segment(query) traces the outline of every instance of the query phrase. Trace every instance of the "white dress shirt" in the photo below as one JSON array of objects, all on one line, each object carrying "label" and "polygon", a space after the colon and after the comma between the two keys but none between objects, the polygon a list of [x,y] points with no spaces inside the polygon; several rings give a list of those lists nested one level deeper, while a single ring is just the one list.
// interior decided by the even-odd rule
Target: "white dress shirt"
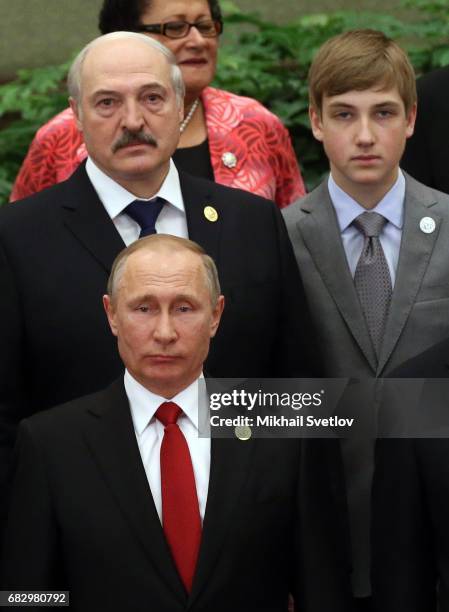
[{"label": "white dress shirt", "polygon": [[185,437],[189,448],[194,473],[201,520],[203,522],[208,492],[210,469],[210,457],[211,441],[210,437],[199,437],[198,409],[199,401],[198,395],[205,386],[199,384],[198,379],[170,400],[154,394],[138,383],[126,369],[124,377],[124,386],[129,400],[132,419],[139,449],[153,498],[159,517],[162,523],[162,510],[160,460],[160,450],[164,432],[164,426],[153,416],[161,404],[166,401],[174,401],[183,411],[177,422]]},{"label": "white dress shirt", "polygon": [[356,267],[362,251],[364,242],[364,236],[352,223],[359,215],[365,212],[376,212],[385,217],[387,221],[379,237],[389,269],[392,285],[394,287],[399,255],[404,217],[405,183],[405,178],[400,170],[396,182],[376,206],[368,211],[359,204],[338,186],[330,174],[328,181],[328,188],[331,200],[335,209],[340,230],[343,244],[351,274],[354,277]]},{"label": "white dress shirt", "polygon": [[156,229],[157,233],[171,234],[179,237],[188,238],[187,224],[184,204],[180,184],[178,171],[171,158],[169,171],[160,188],[151,198],[138,198],[116,182],[97,167],[89,156],[86,163],[86,172],[99,198],[127,247],[139,238],[141,227],[123,211],[133,201],[137,199],[147,201],[157,196],[165,199],[167,203],[162,209],[156,222]]}]

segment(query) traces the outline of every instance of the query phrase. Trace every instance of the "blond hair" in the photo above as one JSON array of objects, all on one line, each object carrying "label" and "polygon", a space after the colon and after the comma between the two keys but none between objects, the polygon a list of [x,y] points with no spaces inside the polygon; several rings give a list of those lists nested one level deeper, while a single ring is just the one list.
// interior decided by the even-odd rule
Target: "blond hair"
[{"label": "blond hair", "polygon": [[368,29],[360,29],[346,32],[330,39],[322,45],[312,63],[308,76],[310,105],[321,114],[323,97],[339,95],[352,90],[361,91],[375,87],[384,90],[396,87],[404,104],[406,114],[409,113],[416,101],[416,87],[414,70],[406,54],[395,42],[380,31]]}]

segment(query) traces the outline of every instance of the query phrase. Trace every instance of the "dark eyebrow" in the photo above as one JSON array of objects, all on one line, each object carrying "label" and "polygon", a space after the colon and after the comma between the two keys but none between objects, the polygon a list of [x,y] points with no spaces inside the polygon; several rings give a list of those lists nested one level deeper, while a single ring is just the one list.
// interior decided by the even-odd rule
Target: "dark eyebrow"
[{"label": "dark eyebrow", "polygon": [[[180,13],[175,15],[171,15],[170,17],[167,17],[165,21],[163,19],[163,23],[167,23],[177,21],[183,21],[187,20],[187,14],[185,13]],[[209,15],[205,13],[199,16],[195,21],[197,22],[200,20],[205,20],[214,19]]]}]

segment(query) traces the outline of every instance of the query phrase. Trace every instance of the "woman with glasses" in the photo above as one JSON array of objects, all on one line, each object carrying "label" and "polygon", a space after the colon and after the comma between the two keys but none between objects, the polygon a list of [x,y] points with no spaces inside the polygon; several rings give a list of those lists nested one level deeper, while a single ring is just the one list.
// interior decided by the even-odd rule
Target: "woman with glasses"
[{"label": "woman with glasses", "polygon": [[[184,119],[180,126],[181,136],[174,160],[178,168],[228,186],[244,189],[275,201],[281,209],[306,193],[288,133],[278,118],[255,100],[210,87],[215,73],[219,36],[224,28],[218,0],[105,0],[99,16],[99,29],[103,34],[120,30],[143,32],[159,40],[175,54],[182,72],[186,88]],[[68,178],[87,155],[82,135],[78,130],[71,110],[66,109],[48,122],[36,134],[14,185],[11,200],[21,199]]]}]

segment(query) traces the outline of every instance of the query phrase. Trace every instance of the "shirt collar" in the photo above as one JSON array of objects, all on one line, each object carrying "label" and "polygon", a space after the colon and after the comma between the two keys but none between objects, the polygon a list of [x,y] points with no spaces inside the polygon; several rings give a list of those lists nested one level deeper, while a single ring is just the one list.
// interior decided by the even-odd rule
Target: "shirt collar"
[{"label": "shirt collar", "polygon": [[[89,156],[86,163],[86,171],[91,182],[98,196],[112,220],[122,213],[129,204],[136,199],[135,195],[128,191],[101,170]],[[172,159],[170,159],[169,170],[159,190],[148,200],[158,196],[162,198],[182,212],[185,211],[181,190],[178,171]],[[138,199],[146,200],[143,197]]]},{"label": "shirt collar", "polygon": [[[381,214],[391,223],[399,229],[402,229],[404,220],[405,180],[403,173],[399,170],[397,180],[391,188],[382,199],[371,211]],[[360,214],[367,211],[355,200],[351,197],[336,184],[330,173],[328,181],[328,188],[330,197],[336,212],[341,234],[345,231]]]},{"label": "shirt collar", "polygon": [[199,382],[199,378],[203,378],[203,374],[185,389],[169,400],[152,392],[144,387],[132,377],[128,370],[125,370],[124,380],[124,384],[127,395],[130,400],[130,408],[135,430],[139,437],[154,418],[154,414],[162,403],[167,401],[171,401],[179,405],[183,412],[198,431]]}]

